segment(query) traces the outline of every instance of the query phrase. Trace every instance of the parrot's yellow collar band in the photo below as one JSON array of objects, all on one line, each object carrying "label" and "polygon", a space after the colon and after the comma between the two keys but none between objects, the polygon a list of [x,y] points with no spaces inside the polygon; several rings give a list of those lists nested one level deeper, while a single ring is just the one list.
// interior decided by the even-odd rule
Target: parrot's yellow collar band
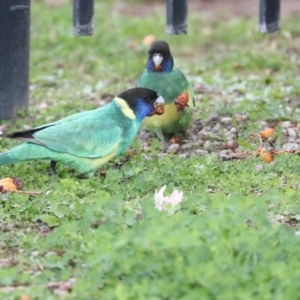
[{"label": "parrot's yellow collar band", "polygon": [[135,120],[136,118],[136,117],[133,111],[128,105],[125,100],[122,99],[118,97],[116,98],[115,99],[115,100],[119,106],[124,115],[130,119]]}]

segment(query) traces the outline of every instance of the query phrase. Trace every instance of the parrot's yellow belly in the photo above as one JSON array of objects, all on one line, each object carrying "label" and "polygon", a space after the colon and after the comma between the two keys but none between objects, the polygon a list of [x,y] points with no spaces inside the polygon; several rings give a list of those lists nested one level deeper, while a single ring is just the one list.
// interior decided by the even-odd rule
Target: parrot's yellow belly
[{"label": "parrot's yellow belly", "polygon": [[165,105],[165,110],[164,114],[160,115],[155,115],[150,117],[146,117],[143,122],[143,123],[148,129],[153,130],[159,129],[163,132],[169,133],[168,132],[172,133],[175,127],[179,126],[179,123],[182,116],[182,112],[178,112],[176,107],[173,102]]},{"label": "parrot's yellow belly", "polygon": [[91,165],[93,170],[97,170],[103,165],[113,158],[117,155],[118,145],[116,145],[116,146],[112,151],[111,153],[106,156],[98,158],[92,158],[94,159],[88,158],[86,158],[87,164]]}]

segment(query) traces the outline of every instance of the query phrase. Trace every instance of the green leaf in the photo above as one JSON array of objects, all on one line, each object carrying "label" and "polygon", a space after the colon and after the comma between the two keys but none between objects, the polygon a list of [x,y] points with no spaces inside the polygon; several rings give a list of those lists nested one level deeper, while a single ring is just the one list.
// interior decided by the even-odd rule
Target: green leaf
[{"label": "green leaf", "polygon": [[61,179],[60,182],[61,185],[66,188],[69,189],[75,190],[78,189],[78,182],[77,182],[73,180],[68,178],[63,178],[65,179]]},{"label": "green leaf", "polygon": [[48,223],[46,224],[50,227],[55,227],[59,225],[60,224],[60,220],[56,217],[51,215],[41,215],[40,217],[39,215],[39,219],[44,223]]}]

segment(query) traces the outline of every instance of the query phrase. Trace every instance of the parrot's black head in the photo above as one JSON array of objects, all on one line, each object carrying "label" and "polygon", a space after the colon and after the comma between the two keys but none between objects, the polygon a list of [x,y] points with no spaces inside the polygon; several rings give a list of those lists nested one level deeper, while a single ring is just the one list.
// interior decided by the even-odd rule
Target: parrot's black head
[{"label": "parrot's black head", "polygon": [[174,63],[173,64],[173,59],[168,43],[164,41],[156,41],[154,42],[153,42],[148,52],[149,55],[147,63],[147,70],[149,71],[164,72],[168,72],[172,71]]},{"label": "parrot's black head", "polygon": [[134,114],[135,118],[141,121],[146,117],[156,114],[160,115],[164,113],[164,101],[163,97],[156,92],[152,90],[145,88],[133,88],[125,91],[119,94],[117,98],[120,98],[126,102],[128,106],[127,108],[121,106],[121,109],[126,116],[130,118],[130,115]]}]

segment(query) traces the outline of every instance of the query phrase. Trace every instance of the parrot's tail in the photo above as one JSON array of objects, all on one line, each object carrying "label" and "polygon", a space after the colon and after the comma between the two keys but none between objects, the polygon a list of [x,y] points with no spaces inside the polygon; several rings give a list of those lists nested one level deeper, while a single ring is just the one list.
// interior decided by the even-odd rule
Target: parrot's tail
[{"label": "parrot's tail", "polygon": [[30,160],[35,159],[43,158],[47,158],[49,157],[46,152],[44,147],[37,145],[29,143],[23,143],[13,148],[6,152],[2,153],[0,153],[0,166],[8,164],[13,163]]},{"label": "parrot's tail", "polygon": [[66,165],[75,169],[81,173],[94,173],[95,169],[95,163],[93,159],[85,158],[80,158],[74,155],[67,153],[63,153],[54,151],[44,146],[26,142],[13,148],[6,152],[0,154],[0,166],[13,163],[38,159],[51,159],[60,162],[62,162]]},{"label": "parrot's tail", "polygon": [[0,166],[7,164],[13,163],[18,161],[13,159],[12,159],[9,157],[8,152],[4,152],[6,153],[1,153],[0,156]]}]

